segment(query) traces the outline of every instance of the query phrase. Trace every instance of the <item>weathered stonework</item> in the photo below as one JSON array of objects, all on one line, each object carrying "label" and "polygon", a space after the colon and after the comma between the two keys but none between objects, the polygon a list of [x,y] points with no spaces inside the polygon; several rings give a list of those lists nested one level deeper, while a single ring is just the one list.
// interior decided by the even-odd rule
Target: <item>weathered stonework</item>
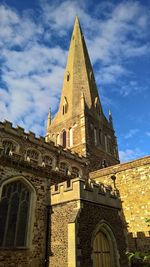
[{"label": "weathered stonework", "polygon": [[101,170],[96,171],[90,173],[90,177],[95,180],[101,182],[105,183],[109,185],[114,186],[114,181],[110,178],[115,175],[116,179],[115,181],[115,185],[119,192],[122,203],[123,212],[124,218],[127,224],[128,237],[129,245],[129,250],[133,251],[137,250],[146,251],[150,251],[150,241],[149,228],[146,223],[145,218],[150,218],[150,193],[149,195],[150,189],[150,157],[146,157],[141,159],[126,163],[117,165]]},{"label": "weathered stonework", "polygon": [[[93,267],[92,252],[92,237],[96,226],[103,222],[110,225],[116,239],[118,252],[115,259],[117,267],[117,261],[123,267],[128,267],[128,261],[125,254],[126,248],[123,223],[120,214],[121,203],[117,197],[116,192],[107,187],[100,185],[86,182],[83,180],[77,178],[71,181],[69,188],[66,183],[58,184],[57,190],[53,185],[51,188],[51,203],[52,207],[51,224],[51,254],[50,261],[53,267],[58,267],[61,261],[61,267],[71,266]],[[68,232],[68,227],[74,224],[74,237],[72,232]],[[71,256],[72,261],[68,263],[68,259],[67,255],[71,249]],[[75,247],[73,249],[71,239],[73,239]],[[61,232],[57,230],[61,228]],[[73,254],[74,258],[75,262],[73,262]],[[71,248],[69,246],[71,243]]]},{"label": "weathered stonework", "polygon": [[[128,267],[128,262],[126,254],[127,244],[130,251],[140,250],[145,251],[150,251],[150,236],[143,218],[150,217],[150,157],[123,164],[119,164],[117,143],[110,112],[108,121],[104,115],[98,94],[93,72],[81,28],[77,17],[75,24],[70,46],[59,109],[53,121],[49,112],[46,138],[41,137],[37,138],[33,132],[26,133],[23,128],[19,127],[14,128],[10,122],[6,121],[0,124],[0,213],[2,219],[4,208],[2,199],[5,185],[15,181],[20,181],[30,189],[31,197],[26,239],[23,247],[17,247],[14,241],[14,247],[7,246],[3,233],[0,241],[0,267],[84,267],[92,267],[97,253],[109,253],[111,261],[108,267]],[[109,251],[98,250],[94,251],[94,241],[100,232],[109,247]],[[7,196],[8,202],[12,204],[11,199]],[[97,171],[89,172],[97,169]]]}]

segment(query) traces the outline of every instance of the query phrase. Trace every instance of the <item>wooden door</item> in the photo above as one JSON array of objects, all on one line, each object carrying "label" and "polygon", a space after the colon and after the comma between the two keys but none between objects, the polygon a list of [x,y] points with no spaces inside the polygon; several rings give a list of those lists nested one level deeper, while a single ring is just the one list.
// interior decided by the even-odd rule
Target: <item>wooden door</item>
[{"label": "wooden door", "polygon": [[112,264],[111,258],[110,245],[107,237],[102,231],[98,232],[94,240],[93,247],[93,266],[96,267],[112,267],[113,262]]}]

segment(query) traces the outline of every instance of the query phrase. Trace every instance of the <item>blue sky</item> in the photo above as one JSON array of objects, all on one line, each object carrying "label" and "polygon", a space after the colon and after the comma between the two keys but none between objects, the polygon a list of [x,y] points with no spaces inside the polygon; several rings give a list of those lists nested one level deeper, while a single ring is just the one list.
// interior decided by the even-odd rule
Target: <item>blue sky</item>
[{"label": "blue sky", "polygon": [[92,62],[101,100],[106,117],[109,109],[112,111],[119,148],[121,161],[126,161],[141,157],[150,154],[150,43],[150,1],[97,1],[92,1],[84,0],[80,1],[22,0],[0,0],[0,49],[1,53],[0,62],[0,121],[6,119],[12,121],[14,125],[19,125],[28,130],[34,131],[38,135],[45,135],[45,130],[48,110],[50,106],[54,115],[58,107],[59,100],[63,79],[64,70],[73,26],[76,14],[78,15],[86,41],[90,57]]}]

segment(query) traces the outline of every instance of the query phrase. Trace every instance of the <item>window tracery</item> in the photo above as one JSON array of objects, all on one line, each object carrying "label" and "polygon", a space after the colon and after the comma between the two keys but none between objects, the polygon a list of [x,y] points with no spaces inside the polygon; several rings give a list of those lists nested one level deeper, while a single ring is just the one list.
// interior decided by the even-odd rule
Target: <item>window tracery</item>
[{"label": "window tracery", "polygon": [[27,230],[28,226],[29,210],[30,205],[31,193],[27,186],[25,184],[18,180],[19,181],[14,181],[7,184],[3,186],[2,191],[0,202],[0,246],[3,247],[25,247],[27,243]]},{"label": "window tracery", "polygon": [[4,154],[6,155],[10,155],[11,153],[12,151],[12,153],[16,151],[17,146],[13,141],[9,140],[5,140],[2,142],[2,146],[4,147]]},{"label": "window tracery", "polygon": [[38,161],[39,155],[39,154],[36,150],[30,149],[29,148],[26,152],[26,158],[29,159],[33,160]]},{"label": "window tracery", "polygon": [[68,166],[67,163],[63,162],[60,162],[59,166],[59,170],[65,174],[67,174],[68,170]]},{"label": "window tracery", "polygon": [[76,167],[72,167],[72,176],[76,178],[77,177],[79,177],[79,173],[80,173],[79,169]]},{"label": "window tracery", "polygon": [[45,163],[45,167],[47,165],[48,166],[52,166],[52,158],[50,156],[46,155],[43,157],[43,163]]}]

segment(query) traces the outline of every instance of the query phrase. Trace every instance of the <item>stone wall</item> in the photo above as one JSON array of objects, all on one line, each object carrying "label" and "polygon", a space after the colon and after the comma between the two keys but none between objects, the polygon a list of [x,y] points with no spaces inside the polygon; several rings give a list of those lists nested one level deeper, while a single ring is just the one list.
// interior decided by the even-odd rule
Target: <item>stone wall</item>
[{"label": "stone wall", "polygon": [[9,166],[6,166],[5,162],[1,161],[2,165],[0,167],[0,187],[6,179],[14,178],[29,182],[35,188],[36,194],[36,201],[34,204],[34,208],[32,207],[32,215],[31,213],[32,220],[30,220],[29,225],[32,229],[29,233],[29,237],[30,241],[26,248],[20,248],[10,249],[0,248],[0,267],[26,267],[24,266],[33,267],[43,267],[45,260],[45,244],[46,236],[47,214],[47,206],[49,202],[48,198],[48,194],[47,194],[49,186],[49,182],[47,178],[38,174],[37,172],[31,173],[28,171],[24,171],[13,168]]},{"label": "stone wall", "polygon": [[[65,183],[58,184],[57,189],[53,185],[51,188],[51,202],[52,206],[51,223],[51,247],[50,245],[51,251],[50,262],[53,267],[59,267],[61,261],[61,267],[80,267],[93,267],[92,256],[92,240],[93,234],[96,228],[101,222],[105,222],[111,229],[116,240],[118,253],[114,258],[119,261],[121,267],[128,267],[128,261],[125,254],[126,248],[126,244],[124,234],[124,226],[120,214],[120,202],[116,196],[110,188],[100,186],[92,183],[88,184],[82,180],[77,178],[72,180],[69,186]],[[74,232],[69,230],[69,225],[74,223]],[[116,262],[116,266],[118,266]]]},{"label": "stone wall", "polygon": [[[128,266],[128,262],[127,258],[125,254],[126,250],[126,244],[124,234],[124,230],[121,218],[120,217],[120,212],[116,209],[111,208],[109,207],[98,205],[86,201],[82,201],[82,207],[78,220],[78,262],[80,262],[79,266],[86,267],[92,267],[92,242],[91,242],[94,230],[101,222],[105,221],[105,223],[109,225],[113,233],[117,243],[117,247],[119,254],[118,259],[121,267],[126,267]],[[117,266],[117,263],[114,265]]]},{"label": "stone wall", "polygon": [[[47,227],[47,220],[48,208],[50,205],[50,198],[49,194],[50,184],[57,184],[66,180],[69,181],[72,177],[72,166],[76,166],[81,172],[81,176],[85,176],[86,159],[78,156],[76,153],[72,153],[68,150],[65,150],[61,147],[56,147],[53,142],[46,143],[43,137],[37,138],[32,132],[26,133],[23,128],[20,127],[14,128],[10,122],[6,121],[4,123],[0,123],[0,198],[1,196],[1,189],[4,183],[8,181],[13,181],[10,179],[18,179],[24,183],[30,184],[35,189],[35,193],[34,203],[31,203],[31,220],[29,220],[29,228],[32,228],[29,232],[28,239],[30,239],[26,247],[22,248],[17,247],[11,249],[0,247],[0,267],[26,267],[24,266],[33,267],[43,267],[46,263],[46,241],[47,231],[50,231],[51,225],[49,221],[49,230]],[[70,174],[62,172],[59,168],[59,162],[67,162]],[[27,159],[26,152],[30,149],[37,152],[38,157],[36,159],[31,157]],[[3,141],[6,141],[15,145],[15,149],[7,151]],[[45,155],[52,157],[52,164],[43,163],[43,159]]]},{"label": "stone wall", "polygon": [[115,185],[119,192],[122,201],[123,213],[124,218],[127,224],[128,237],[129,245],[129,249],[132,250],[150,251],[150,241],[149,228],[145,222],[145,218],[150,218],[150,157],[145,157],[145,158],[122,164],[113,166],[105,169],[100,170],[90,173],[90,177],[95,180],[101,182],[105,183],[112,186],[115,184],[111,178],[112,176],[116,177]]}]

